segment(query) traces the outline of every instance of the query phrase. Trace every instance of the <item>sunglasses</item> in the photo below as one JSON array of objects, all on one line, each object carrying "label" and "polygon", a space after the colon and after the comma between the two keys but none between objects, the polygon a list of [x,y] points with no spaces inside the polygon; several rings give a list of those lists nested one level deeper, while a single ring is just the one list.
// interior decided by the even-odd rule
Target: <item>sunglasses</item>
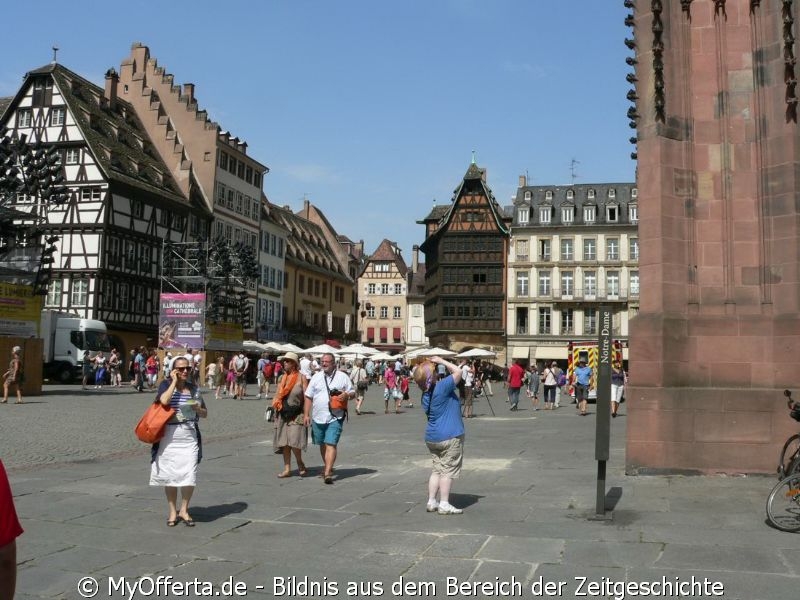
[{"label": "sunglasses", "polygon": [[180,367],[175,367],[175,370],[178,371],[187,372],[191,370],[191,367],[187,366],[184,366]]}]

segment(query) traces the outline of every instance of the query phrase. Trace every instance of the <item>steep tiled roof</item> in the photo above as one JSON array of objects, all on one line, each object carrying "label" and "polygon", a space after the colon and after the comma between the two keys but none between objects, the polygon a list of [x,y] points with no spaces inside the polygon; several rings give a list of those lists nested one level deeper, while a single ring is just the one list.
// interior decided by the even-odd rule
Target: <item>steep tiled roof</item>
[{"label": "steep tiled roof", "polygon": [[269,203],[269,218],[282,227],[288,232],[286,257],[304,268],[310,270],[335,276],[351,284],[352,280],[347,273],[343,271],[324,235],[320,226],[293,213],[289,207],[282,207]]},{"label": "steep tiled roof", "polygon": [[51,74],[101,168],[109,179],[123,183],[185,203],[188,201],[181,192],[168,167],[161,159],[132,105],[118,97],[113,108],[108,105],[103,89],[59,64],[52,64],[29,72],[25,78],[45,74]]},{"label": "steep tiled roof", "polygon": [[394,262],[401,276],[405,277],[407,273],[408,269],[400,253],[396,243],[386,239],[384,239],[373,254],[369,256],[365,262],[364,269],[371,262],[379,261],[386,262]]},{"label": "steep tiled roof", "polygon": [[592,224],[607,224],[605,207],[612,204],[621,208],[614,224],[629,224],[627,206],[638,201],[636,194],[636,183],[627,183],[593,183],[561,186],[524,186],[519,188],[511,206],[504,207],[506,214],[513,217],[515,226],[519,226],[518,219],[518,208],[531,207],[528,225],[539,225],[539,207],[548,206],[553,207],[549,226],[562,225],[560,207],[575,206],[574,221],[568,225],[583,224],[583,206],[597,206],[596,216]]},{"label": "steep tiled roof", "polygon": [[408,292],[408,296],[412,297],[415,296],[419,296],[424,297],[425,293],[425,283],[426,267],[425,263],[419,263],[418,266],[417,271],[411,274],[411,280],[409,283]]}]

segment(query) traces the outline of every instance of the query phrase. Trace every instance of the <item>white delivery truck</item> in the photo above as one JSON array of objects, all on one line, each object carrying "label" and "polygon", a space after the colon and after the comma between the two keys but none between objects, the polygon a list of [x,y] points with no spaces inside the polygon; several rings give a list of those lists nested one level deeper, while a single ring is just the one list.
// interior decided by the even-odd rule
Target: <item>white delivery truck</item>
[{"label": "white delivery truck", "polygon": [[87,349],[93,357],[100,349],[105,353],[111,352],[106,326],[103,321],[82,318],[74,314],[45,309],[41,316],[40,334],[43,339],[43,377],[66,383],[70,382],[81,375],[83,357]]}]

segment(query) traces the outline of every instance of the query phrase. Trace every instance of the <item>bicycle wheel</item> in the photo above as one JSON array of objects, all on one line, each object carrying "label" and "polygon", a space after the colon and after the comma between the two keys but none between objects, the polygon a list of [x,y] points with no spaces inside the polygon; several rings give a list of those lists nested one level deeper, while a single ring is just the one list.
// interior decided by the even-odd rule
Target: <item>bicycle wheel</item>
[{"label": "bicycle wheel", "polygon": [[795,434],[790,437],[786,441],[781,452],[777,470],[780,479],[785,477],[791,473],[790,467],[792,466],[792,462],[800,458],[800,434]]},{"label": "bicycle wheel", "polygon": [[773,488],[768,497],[766,505],[767,516],[771,524],[779,530],[790,532],[800,531],[800,474],[793,474],[783,479]]}]

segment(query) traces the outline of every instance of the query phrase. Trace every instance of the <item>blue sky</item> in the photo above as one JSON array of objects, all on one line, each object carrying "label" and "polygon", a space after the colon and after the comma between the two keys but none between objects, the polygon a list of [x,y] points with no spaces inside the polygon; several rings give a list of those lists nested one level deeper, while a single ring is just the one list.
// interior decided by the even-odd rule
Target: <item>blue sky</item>
[{"label": "blue sky", "polygon": [[622,23],[627,12],[620,0],[408,0],[394,2],[375,0],[197,1],[46,2],[14,3],[4,8],[5,31],[0,68],[0,95],[15,94],[24,72],[51,62],[53,44],[58,46],[58,62],[101,85],[105,71],[127,57],[135,40],[150,46],[151,54],[180,83],[195,82],[198,102],[222,128],[249,142],[248,153],[271,168],[263,187],[272,202],[299,210],[304,195],[322,209],[340,233],[364,242],[368,254],[386,237],[398,243],[409,263],[412,245],[423,243],[424,227],[416,224],[434,205],[448,203],[470,163],[473,149],[479,165],[488,169],[488,182],[501,206],[509,205],[520,175],[527,172],[533,184],[569,184],[571,160],[576,159],[576,183],[633,181],[636,173],[626,112],[628,108],[624,38],[632,33]]}]

